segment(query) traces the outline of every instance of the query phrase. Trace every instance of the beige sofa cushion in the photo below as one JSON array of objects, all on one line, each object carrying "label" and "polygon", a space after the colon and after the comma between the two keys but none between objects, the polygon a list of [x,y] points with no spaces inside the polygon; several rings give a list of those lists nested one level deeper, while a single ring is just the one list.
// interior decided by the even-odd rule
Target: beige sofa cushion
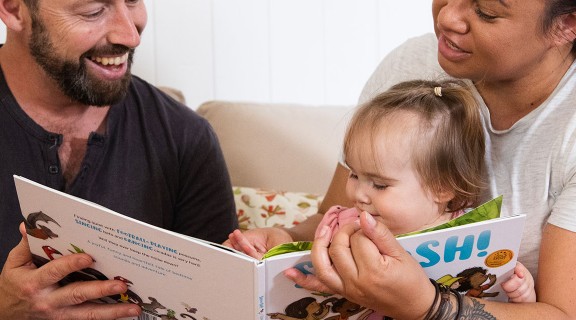
[{"label": "beige sofa cushion", "polygon": [[210,122],[219,138],[231,177],[233,186],[252,187],[283,191],[305,192],[323,195],[327,189],[340,154],[342,140],[347,122],[352,113],[352,106],[313,106],[289,104],[267,104],[219,101],[212,101],[202,104],[196,111]]}]

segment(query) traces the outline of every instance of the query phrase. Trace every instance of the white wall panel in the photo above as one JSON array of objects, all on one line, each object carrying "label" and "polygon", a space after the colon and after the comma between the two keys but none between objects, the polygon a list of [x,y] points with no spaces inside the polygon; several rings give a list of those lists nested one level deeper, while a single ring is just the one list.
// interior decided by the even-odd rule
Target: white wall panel
[{"label": "white wall panel", "polygon": [[325,2],[326,23],[325,28],[326,39],[325,60],[325,69],[326,73],[325,80],[326,94],[324,104],[354,104],[358,97],[366,81],[376,65],[378,32],[377,27],[377,0],[330,0]]},{"label": "white wall panel", "polygon": [[156,28],[155,9],[156,4],[154,0],[144,0],[147,9],[148,17],[147,25],[141,36],[141,42],[139,46],[135,51],[134,62],[132,69],[133,74],[135,74],[152,83],[156,84],[156,56],[157,58],[156,49],[156,35],[155,26]]},{"label": "white wall panel", "polygon": [[313,104],[324,104],[325,90],[324,84],[325,54],[324,19],[324,1],[298,0],[276,0],[270,2],[271,9],[270,20],[270,69],[271,101],[278,102],[287,102]]},{"label": "white wall panel", "polygon": [[212,0],[161,0],[162,6],[157,0],[155,11],[156,26],[155,30],[156,36],[156,62],[157,73],[156,80],[159,85],[176,87],[183,91],[189,105],[196,106],[203,102],[210,100],[215,96],[214,87],[214,65],[212,5]]},{"label": "white wall panel", "polygon": [[379,23],[380,38],[379,40],[380,50],[380,59],[393,49],[404,42],[409,38],[429,32],[433,32],[432,5],[432,0],[409,0],[405,1],[379,1]]},{"label": "white wall panel", "polygon": [[6,26],[2,23],[0,21],[0,43],[4,43],[6,39]]},{"label": "white wall panel", "polygon": [[214,33],[215,99],[262,101],[270,101],[269,70],[270,57],[269,44],[269,0],[213,0],[214,6]]}]

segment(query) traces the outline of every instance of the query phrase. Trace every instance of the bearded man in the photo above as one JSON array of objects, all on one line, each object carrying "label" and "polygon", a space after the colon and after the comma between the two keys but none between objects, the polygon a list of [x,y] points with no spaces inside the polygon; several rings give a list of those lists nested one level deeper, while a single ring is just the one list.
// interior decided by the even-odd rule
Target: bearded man
[{"label": "bearded man", "polygon": [[37,269],[32,263],[26,240],[18,230],[22,219],[12,175],[19,175],[58,190],[86,199],[142,221],[173,231],[219,243],[224,241],[237,224],[230,180],[217,138],[206,121],[156,88],[130,73],[135,48],[139,45],[147,19],[144,0],[0,0],[0,17],[8,29],[6,41],[0,48],[0,196],[0,268],[4,268],[0,276],[0,319],[113,319],[140,314],[140,308],[132,304],[103,305],[89,303],[93,299],[126,292],[126,284],[118,280],[85,282],[58,288],[57,282],[68,274],[87,267],[93,262],[89,256],[83,253],[61,257]]}]

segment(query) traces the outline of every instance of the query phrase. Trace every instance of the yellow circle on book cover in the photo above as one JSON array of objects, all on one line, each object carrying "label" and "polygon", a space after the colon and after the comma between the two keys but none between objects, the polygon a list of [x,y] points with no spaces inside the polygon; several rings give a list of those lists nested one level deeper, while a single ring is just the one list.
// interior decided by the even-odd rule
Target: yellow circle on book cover
[{"label": "yellow circle on book cover", "polygon": [[494,252],[488,255],[485,260],[485,264],[487,267],[494,268],[502,266],[506,264],[511,261],[514,255],[513,251],[508,249],[502,249]]}]

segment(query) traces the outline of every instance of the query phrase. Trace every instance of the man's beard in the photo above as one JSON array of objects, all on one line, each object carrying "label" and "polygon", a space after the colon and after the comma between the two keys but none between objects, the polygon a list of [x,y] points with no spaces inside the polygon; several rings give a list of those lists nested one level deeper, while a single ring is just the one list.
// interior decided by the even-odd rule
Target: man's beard
[{"label": "man's beard", "polygon": [[[29,45],[31,53],[37,62],[50,77],[56,81],[63,93],[72,99],[83,104],[93,106],[107,106],[115,103],[119,101],[125,96],[129,84],[131,80],[130,68],[132,63],[134,50],[121,45],[111,45],[104,48],[93,49],[83,54],[78,61],[69,61],[62,58],[57,55],[54,45],[50,40],[50,34],[38,16],[34,14],[32,16],[32,34]],[[90,75],[87,70],[86,63],[86,58],[93,56],[116,55],[130,52],[126,62],[128,66],[126,74],[120,79],[115,81],[106,80],[102,80]]]}]

